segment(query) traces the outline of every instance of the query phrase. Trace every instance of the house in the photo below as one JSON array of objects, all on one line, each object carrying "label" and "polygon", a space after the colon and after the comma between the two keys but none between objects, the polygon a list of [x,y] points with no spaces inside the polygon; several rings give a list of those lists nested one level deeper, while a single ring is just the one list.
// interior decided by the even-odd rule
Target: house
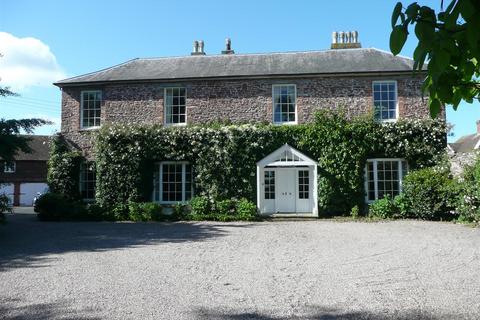
[{"label": "house", "polygon": [[453,143],[448,143],[448,149],[451,154],[460,154],[471,153],[479,149],[480,145],[480,120],[477,120],[476,123],[477,129],[476,133],[471,134],[463,136],[458,139]]},{"label": "house", "polygon": [[37,195],[37,192],[44,192],[47,187],[47,162],[49,158],[49,136],[27,135],[30,140],[28,143],[32,153],[18,152],[13,162],[9,162],[1,161],[0,174],[0,194],[5,193],[10,199],[12,204],[16,206],[32,206],[34,197]]},{"label": "house", "polygon": [[[294,125],[312,122],[315,110],[345,108],[349,116],[374,112],[377,121],[392,122],[401,119],[426,119],[430,117],[426,99],[422,98],[421,89],[424,73],[412,74],[413,60],[373,48],[361,48],[356,32],[333,33],[332,49],[320,51],[251,54],[236,54],[227,38],[225,51],[215,55],[206,55],[203,41],[195,41],[191,56],[159,58],[137,58],[109,68],[67,79],[55,83],[62,91],[62,119],[61,134],[93,161],[91,133],[106,123],[156,123],[168,126],[183,126],[219,121],[238,123],[270,123],[278,125]],[[263,159],[257,159],[257,205],[262,214],[286,214],[317,215],[316,187],[317,183],[317,163],[299,150],[286,145]],[[192,195],[192,166],[185,162],[161,162],[155,167],[162,183],[156,183],[153,199],[165,204],[188,200]],[[399,159],[369,159],[366,165],[367,202],[386,194],[397,195],[401,189],[401,181],[406,169],[405,160]],[[94,197],[95,172],[84,165],[81,174],[80,187],[85,199]]]},{"label": "house", "polygon": [[457,176],[461,176],[464,171],[464,168],[473,164],[477,157],[478,152],[480,145],[480,120],[477,120],[476,123],[477,128],[477,132],[475,133],[463,136],[458,139],[453,143],[448,143],[447,149],[450,159],[452,173]]}]

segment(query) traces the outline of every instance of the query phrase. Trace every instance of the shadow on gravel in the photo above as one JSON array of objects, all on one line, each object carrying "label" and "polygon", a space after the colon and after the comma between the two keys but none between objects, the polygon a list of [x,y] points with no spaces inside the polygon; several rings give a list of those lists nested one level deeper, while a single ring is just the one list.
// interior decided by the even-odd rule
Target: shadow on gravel
[{"label": "shadow on gravel", "polygon": [[249,227],[249,224],[183,223],[124,223],[102,222],[39,222],[35,215],[28,215],[9,215],[7,224],[0,227],[0,271],[21,267],[46,267],[52,258],[44,257],[49,254],[59,254],[68,252],[89,251],[100,251],[146,245],[153,245],[163,243],[177,243],[203,241],[213,238],[224,236],[228,232],[227,227]]},{"label": "shadow on gravel", "polygon": [[18,299],[4,299],[0,298],[0,318],[6,320],[42,320],[71,319],[96,320],[101,318],[93,315],[95,311],[91,310],[79,310],[70,308],[68,303],[42,303],[26,305],[18,305],[22,302]]},{"label": "shadow on gravel", "polygon": [[367,311],[362,311],[346,312],[336,309],[330,308],[314,307],[310,307],[311,312],[301,316],[273,316],[255,312],[248,312],[244,313],[238,312],[222,313],[221,311],[207,310],[199,310],[197,313],[196,319],[222,320],[442,320],[461,319],[458,314],[454,316],[445,314],[435,315],[422,310],[407,310],[403,311],[374,313]]}]

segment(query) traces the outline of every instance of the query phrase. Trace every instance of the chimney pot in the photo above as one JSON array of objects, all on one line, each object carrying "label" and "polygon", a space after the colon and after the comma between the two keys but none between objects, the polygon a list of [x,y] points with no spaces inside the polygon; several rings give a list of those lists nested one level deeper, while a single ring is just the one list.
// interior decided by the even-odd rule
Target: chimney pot
[{"label": "chimney pot", "polygon": [[192,55],[205,55],[204,48],[204,44],[203,40],[197,41],[196,39],[193,43],[193,50],[191,54]]},{"label": "chimney pot", "polygon": [[337,42],[338,37],[338,33],[336,32],[332,32],[332,44],[336,44]]},{"label": "chimney pot", "polygon": [[361,44],[358,41],[358,32],[356,31],[341,31],[339,32],[332,32],[332,40],[331,49],[344,49],[357,48],[361,48]]},{"label": "chimney pot", "polygon": [[226,38],[225,41],[225,50],[224,50],[220,53],[225,54],[234,54],[234,50],[232,50],[231,44],[231,40],[230,38]]}]

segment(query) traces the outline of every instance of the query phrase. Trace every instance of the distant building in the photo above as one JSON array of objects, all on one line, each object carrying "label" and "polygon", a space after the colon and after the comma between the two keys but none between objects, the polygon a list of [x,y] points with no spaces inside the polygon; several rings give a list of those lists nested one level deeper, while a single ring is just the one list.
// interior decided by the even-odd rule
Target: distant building
[{"label": "distant building", "polygon": [[471,134],[460,137],[456,142],[448,144],[449,152],[452,154],[456,154],[469,153],[479,149],[480,145],[480,120],[476,120],[477,129],[476,133]]},{"label": "distant building", "polygon": [[15,160],[11,162],[0,161],[0,194],[5,193],[10,199],[12,204],[16,206],[33,206],[33,199],[38,192],[43,192],[47,187],[47,162],[49,158],[49,136],[42,136],[30,135],[29,145],[32,150],[31,153],[20,152],[15,156]]}]

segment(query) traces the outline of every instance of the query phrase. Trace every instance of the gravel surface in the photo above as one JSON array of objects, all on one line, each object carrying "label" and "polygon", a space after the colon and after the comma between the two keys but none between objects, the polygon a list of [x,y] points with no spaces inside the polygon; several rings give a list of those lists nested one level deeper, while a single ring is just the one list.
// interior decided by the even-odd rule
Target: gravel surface
[{"label": "gravel surface", "polygon": [[246,223],[39,223],[32,214],[17,214],[8,218],[9,224],[0,227],[0,319],[208,319],[220,320],[257,319],[473,319],[480,319],[480,229],[445,223],[406,221],[375,223],[320,221],[290,221]]}]

